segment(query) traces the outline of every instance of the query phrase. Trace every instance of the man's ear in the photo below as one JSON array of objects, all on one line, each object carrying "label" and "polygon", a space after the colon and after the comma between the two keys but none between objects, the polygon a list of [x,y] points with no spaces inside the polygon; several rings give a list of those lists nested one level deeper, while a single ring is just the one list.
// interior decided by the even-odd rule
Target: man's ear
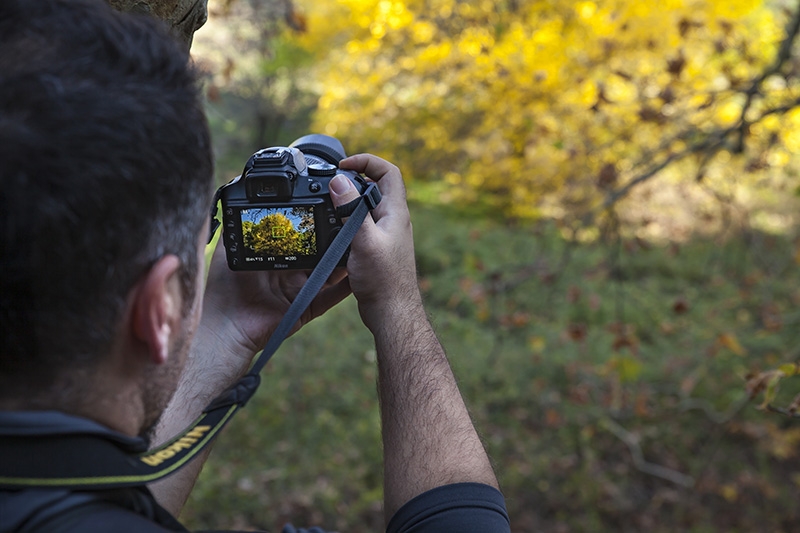
[{"label": "man's ear", "polygon": [[133,296],[132,323],[134,336],[148,347],[151,362],[155,364],[164,364],[167,360],[170,348],[170,340],[180,325],[182,318],[182,293],[180,281],[181,262],[176,255],[166,255],[157,261],[146,274],[142,281],[137,285]]}]

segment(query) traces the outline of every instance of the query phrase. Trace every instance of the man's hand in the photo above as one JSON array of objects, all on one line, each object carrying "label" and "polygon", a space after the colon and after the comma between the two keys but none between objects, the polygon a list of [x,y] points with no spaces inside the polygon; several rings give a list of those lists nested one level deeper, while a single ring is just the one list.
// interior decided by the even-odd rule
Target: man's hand
[{"label": "man's hand", "polygon": [[[203,315],[198,336],[220,346],[224,353],[218,354],[230,359],[229,363],[243,373],[255,353],[262,349],[307,280],[310,272],[301,270],[254,272],[231,272],[226,264],[224,247],[220,244],[216,248],[210,265],[205,294]],[[293,332],[325,312],[350,294],[350,289],[345,269],[337,269],[300,319]]]},{"label": "man's hand", "polygon": [[[366,219],[352,243],[347,268],[351,287],[357,299],[362,320],[373,332],[388,318],[387,314],[414,307],[423,308],[417,281],[412,229],[403,180],[399,169],[394,165],[373,155],[359,154],[340,161],[340,168],[361,172],[377,183],[383,197],[381,202]],[[331,196],[335,205],[342,205],[358,197],[358,191],[343,175],[331,181]]]}]

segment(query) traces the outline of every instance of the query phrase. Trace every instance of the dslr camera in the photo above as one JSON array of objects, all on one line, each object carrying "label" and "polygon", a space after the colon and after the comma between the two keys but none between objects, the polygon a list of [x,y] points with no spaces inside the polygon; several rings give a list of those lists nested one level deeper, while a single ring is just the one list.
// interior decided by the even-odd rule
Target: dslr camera
[{"label": "dslr camera", "polygon": [[[311,134],[299,138],[287,147],[273,147],[259,150],[249,158],[241,174],[217,191],[221,201],[223,237],[229,268],[236,271],[298,269],[313,269],[343,225],[329,196],[329,182],[337,174],[342,174],[349,178],[362,195],[369,184],[356,172],[338,169],[338,164],[346,155],[340,141],[327,135]],[[344,266],[347,257],[346,253],[338,266]]]}]

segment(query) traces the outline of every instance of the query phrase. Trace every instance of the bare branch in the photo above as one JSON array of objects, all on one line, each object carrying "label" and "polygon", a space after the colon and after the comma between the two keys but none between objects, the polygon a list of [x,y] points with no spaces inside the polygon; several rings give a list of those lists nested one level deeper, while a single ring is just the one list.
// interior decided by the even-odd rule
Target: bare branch
[{"label": "bare branch", "polygon": [[726,411],[720,412],[715,409],[711,403],[706,400],[695,398],[683,398],[680,405],[682,411],[699,410],[703,412],[709,420],[718,425],[729,423],[750,401],[749,397],[745,397],[730,405]]},{"label": "bare branch", "polygon": [[768,403],[765,407],[767,411],[776,413],[784,415],[788,417],[796,419],[800,419],[800,413],[791,411],[787,409],[774,406]]},{"label": "bare branch", "polygon": [[721,131],[713,132],[704,140],[692,145],[681,151],[671,153],[663,160],[629,181],[622,187],[610,193],[609,194],[602,206],[602,210],[608,209],[621,199],[629,194],[634,187],[652,178],[668,166],[693,154],[701,152],[707,152],[711,150],[715,152],[723,147],[725,138],[733,132],[737,130],[738,126]]},{"label": "bare branch", "polygon": [[747,128],[764,120],[767,116],[785,113],[800,106],[800,96],[786,104],[763,111],[760,116],[753,120],[724,129],[710,132],[704,140],[691,145],[683,150],[669,154],[664,160],[654,165],[639,175],[633,178],[620,188],[609,193],[600,210],[606,210],[630,193],[633,188],[642,183],[649,180],[670,165],[691,155],[699,153],[714,153],[728,146],[725,141],[733,134],[739,131],[742,127]]},{"label": "bare branch", "polygon": [[771,76],[779,72],[783,66],[791,57],[793,45],[800,29],[800,4],[794,14],[793,17],[786,26],[786,35],[780,46],[774,62],[771,66],[765,69],[760,76],[753,81],[750,87],[746,92],[746,100],[743,106],[740,116],[740,123],[738,145],[739,151],[743,150],[747,127],[746,116],[752,104],[755,97],[760,93],[761,87],[764,81]]},{"label": "bare branch", "polygon": [[[739,119],[733,126],[704,132],[696,128],[685,130],[666,143],[662,143],[662,147],[668,146],[676,140],[687,139],[698,134],[702,136],[702,140],[691,144],[682,150],[670,153],[657,162],[647,164],[643,170],[618,189],[609,192],[604,202],[596,211],[603,211],[608,209],[630,193],[637,186],[649,180],[669,166],[694,154],[704,153],[706,161],[710,160],[716,153],[727,147],[738,153],[743,149],[745,134],[753,124],[759,123],[769,115],[782,114],[800,106],[800,97],[784,104],[762,111],[758,117],[748,121],[745,117],[751,108],[755,97],[759,95],[763,83],[766,79],[780,71],[792,56],[792,49],[800,30],[800,1],[798,7],[786,27],[786,34],[779,48],[774,61],[757,76],[743,93],[746,97]],[[596,213],[590,213],[583,221],[591,221]],[[737,138],[734,145],[730,143],[730,137],[736,134]],[[652,161],[652,153],[642,161]],[[639,168],[639,163],[633,168]]]},{"label": "bare branch", "polygon": [[616,422],[609,418],[606,418],[601,421],[602,426],[626,444],[631,454],[634,465],[638,470],[646,474],[661,478],[681,486],[690,488],[696,484],[694,478],[669,468],[653,463],[648,462],[644,459],[642,450],[637,436],[628,431]]}]

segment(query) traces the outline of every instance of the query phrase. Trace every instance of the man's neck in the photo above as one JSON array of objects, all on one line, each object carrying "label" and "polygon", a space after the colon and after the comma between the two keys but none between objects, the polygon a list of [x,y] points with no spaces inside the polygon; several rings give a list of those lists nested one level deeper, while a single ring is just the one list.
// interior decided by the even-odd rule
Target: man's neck
[{"label": "man's neck", "polygon": [[33,394],[19,395],[12,397],[0,397],[0,411],[56,411],[89,419],[128,436],[138,436],[143,423],[144,410],[138,389],[121,383],[112,376],[93,373],[89,377],[86,372],[76,372],[80,374],[61,378],[45,391],[37,390]]}]

